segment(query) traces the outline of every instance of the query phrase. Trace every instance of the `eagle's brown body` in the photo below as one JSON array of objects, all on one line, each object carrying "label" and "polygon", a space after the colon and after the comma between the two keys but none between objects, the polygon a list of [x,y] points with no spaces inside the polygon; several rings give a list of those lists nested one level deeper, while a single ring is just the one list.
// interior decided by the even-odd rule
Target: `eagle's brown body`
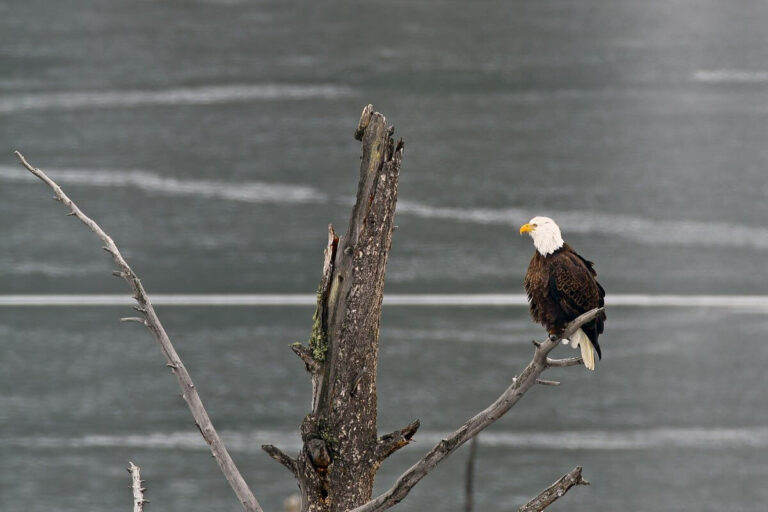
[{"label": "eagle's brown body", "polygon": [[[591,309],[604,306],[604,289],[597,281],[593,263],[583,258],[565,242],[562,247],[547,256],[543,256],[537,249],[533,255],[524,280],[524,286],[528,296],[531,314],[534,320],[542,324],[550,334],[556,334],[562,331],[568,322]],[[598,341],[599,335],[603,333],[605,317],[603,313],[594,320],[583,325],[582,329],[601,358],[601,351]]]}]

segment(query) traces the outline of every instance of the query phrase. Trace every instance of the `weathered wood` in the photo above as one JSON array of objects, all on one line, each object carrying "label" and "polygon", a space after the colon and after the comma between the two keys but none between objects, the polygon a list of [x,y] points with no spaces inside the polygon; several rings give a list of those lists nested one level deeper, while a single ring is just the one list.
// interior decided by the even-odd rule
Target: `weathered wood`
[{"label": "weathered wood", "polygon": [[525,505],[519,508],[517,512],[540,512],[567,493],[570,488],[577,485],[589,485],[590,483],[582,477],[582,467],[578,466],[570,472],[563,476],[558,480]]},{"label": "weathered wood", "polygon": [[131,485],[133,497],[133,512],[144,512],[144,504],[149,502],[143,497],[146,490],[143,486],[144,481],[141,479],[140,468],[130,461],[127,469],[131,476]]},{"label": "weathered wood", "polygon": [[[144,324],[150,331],[158,343],[169,367],[176,377],[182,392],[182,397],[187,404],[198,428],[225,476],[246,511],[251,512],[262,512],[260,505],[246,483],[217,433],[199,396],[196,388],[187,370],[172,344],[140,280],[125,260],[111,237],[93,220],[84,214],[74,202],[63,192],[61,188],[42,171],[30,165],[19,151],[14,152],[24,167],[51,188],[55,194],[55,199],[61,202],[69,209],[71,214],[82,222],[101,239],[105,245],[103,249],[110,254],[120,270],[115,273],[129,284],[133,292],[137,305],[133,308],[144,315]],[[135,316],[128,321],[135,321]]]},{"label": "weathered wood", "polygon": [[303,447],[297,461],[304,512],[342,512],[363,504],[371,498],[374,477],[383,453],[377,434],[377,409],[376,380],[379,325],[386,264],[391,242],[399,173],[403,151],[402,140],[396,146],[392,138],[393,129],[387,126],[385,118],[369,104],[363,111],[354,136],[363,142],[357,197],[345,235],[339,238],[330,228],[309,349],[319,368],[313,372],[313,400],[311,412],[306,416],[301,428]]}]

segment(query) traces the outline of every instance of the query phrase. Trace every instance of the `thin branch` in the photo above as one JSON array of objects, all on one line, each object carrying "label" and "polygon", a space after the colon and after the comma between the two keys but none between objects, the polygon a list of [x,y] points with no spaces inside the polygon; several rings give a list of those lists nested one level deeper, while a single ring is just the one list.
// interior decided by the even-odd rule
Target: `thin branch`
[{"label": "thin branch", "polygon": [[283,465],[285,467],[296,477],[298,474],[297,462],[279,448],[273,445],[261,445],[262,449],[272,458]]},{"label": "thin branch", "polygon": [[420,426],[420,422],[418,419],[405,427],[380,437],[375,450],[376,454],[376,459],[380,462],[399,449],[409,444]]},{"label": "thin branch", "polygon": [[558,381],[545,379],[537,379],[536,382],[537,384],[551,386],[558,386],[562,384]]},{"label": "thin branch", "polygon": [[582,478],[582,467],[578,466],[543,491],[536,497],[523,506],[518,509],[518,512],[539,512],[543,510],[559,498],[565,495],[572,486],[579,485],[589,485],[588,481]]},{"label": "thin branch", "polygon": [[144,503],[150,502],[144,498],[144,493],[147,489],[141,486],[145,482],[141,481],[140,468],[130,461],[127,470],[131,475],[133,499],[134,504],[133,508],[133,512],[143,512],[144,508]]},{"label": "thin branch", "polygon": [[536,382],[540,375],[549,367],[547,355],[559,344],[562,339],[567,338],[585,323],[593,319],[602,312],[604,308],[596,308],[578,317],[568,324],[561,334],[552,336],[535,349],[533,358],[520,375],[514,378],[511,384],[491,405],[471,418],[457,430],[439,442],[420,460],[400,476],[389,490],[365,504],[355,508],[350,512],[380,512],[393,506],[405,498],[413,487],[451,453],[485,428],[496,421],[512,408]]},{"label": "thin branch", "polygon": [[105,245],[104,249],[109,253],[120,270],[121,276],[132,288],[134,297],[139,305],[134,308],[144,315],[147,326],[159,344],[168,365],[175,375],[182,391],[182,396],[188,406],[203,437],[209,446],[222,471],[244,508],[248,512],[262,512],[262,509],[237,468],[215,429],[205,409],[189,374],[178,355],[156,313],[139,279],[125,260],[111,237],[105,233],[97,223],[83,213],[78,207],[62,190],[59,186],[42,171],[29,164],[21,153],[17,151],[15,153],[24,167],[51,188],[55,194],[55,199],[63,203],[71,212],[76,217],[100,238]]}]

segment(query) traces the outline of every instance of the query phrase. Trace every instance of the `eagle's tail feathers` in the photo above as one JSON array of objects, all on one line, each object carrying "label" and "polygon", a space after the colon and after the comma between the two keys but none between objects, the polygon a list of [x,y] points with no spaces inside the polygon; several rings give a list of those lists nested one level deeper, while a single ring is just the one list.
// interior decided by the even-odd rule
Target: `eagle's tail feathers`
[{"label": "eagle's tail feathers", "polygon": [[579,347],[584,364],[587,369],[591,370],[595,370],[595,350],[591,341],[581,328],[571,337],[571,345],[575,348]]}]

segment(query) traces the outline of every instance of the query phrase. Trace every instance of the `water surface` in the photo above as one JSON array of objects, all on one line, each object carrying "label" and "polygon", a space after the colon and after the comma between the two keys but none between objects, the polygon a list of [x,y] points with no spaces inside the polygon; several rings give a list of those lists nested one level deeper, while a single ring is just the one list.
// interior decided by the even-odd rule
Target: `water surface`
[{"label": "water surface", "polygon": [[[626,1],[444,2],[429,0],[354,3],[217,0],[111,2],[8,0],[0,4],[0,142],[0,294],[125,294],[97,240],[48,199],[50,193],[20,170],[11,153],[16,148],[47,172],[114,237],[152,294],[311,294],[317,288],[327,223],[344,226],[355,192],[359,146],[351,135],[363,105],[373,103],[407,140],[395,237],[387,275],[387,293],[517,295],[533,246],[515,229],[534,215],[553,215],[570,243],[595,263],[609,295],[767,294],[768,43],[763,2]],[[556,372],[563,387],[536,389],[480,440],[477,510],[512,510],[578,463],[593,486],[575,490],[552,510],[763,511],[768,495],[757,483],[768,475],[766,429],[764,309],[625,307],[610,310],[603,359],[594,375],[574,368]],[[202,443],[150,337],[137,326],[116,323],[130,309],[74,307],[0,308],[0,508],[4,511],[102,511],[129,507],[127,460],[142,465],[153,506],[166,511],[238,510],[238,506]],[[312,307],[199,307],[159,309],[213,416],[266,510],[279,510],[283,498],[297,489],[287,473],[258,451],[264,441],[295,450],[296,430],[309,406],[309,386],[286,344],[308,337]],[[381,490],[434,441],[496,397],[531,356],[530,338],[541,334],[520,306],[385,307],[380,366],[380,426],[387,431],[420,417],[424,431],[418,442],[383,466],[376,486]],[[400,510],[453,510],[461,503],[462,453],[417,486]]]}]

